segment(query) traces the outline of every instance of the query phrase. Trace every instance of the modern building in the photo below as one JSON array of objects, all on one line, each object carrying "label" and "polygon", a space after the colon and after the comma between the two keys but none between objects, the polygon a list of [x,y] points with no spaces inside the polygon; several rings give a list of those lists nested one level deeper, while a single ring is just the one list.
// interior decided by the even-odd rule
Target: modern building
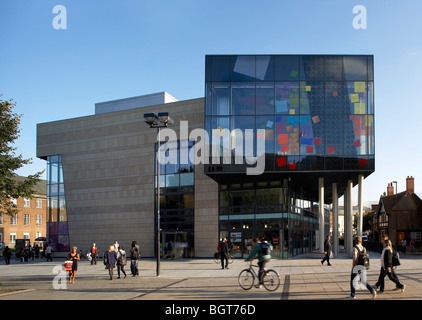
[{"label": "modern building", "polygon": [[[288,257],[320,248],[330,229],[329,211],[324,209],[326,204],[333,204],[333,224],[338,225],[338,198],[345,194],[347,250],[352,250],[352,213],[351,189],[359,183],[359,213],[362,218],[362,180],[374,171],[374,100],[373,55],[207,55],[205,59],[205,98],[179,101],[162,92],[159,104],[148,97],[142,96],[96,104],[96,115],[41,124],[37,127],[37,157],[47,160],[49,188],[54,187],[48,196],[62,204],[48,214],[52,226],[48,235],[56,245],[68,250],[69,244],[87,248],[95,242],[105,249],[115,240],[127,247],[134,239],[140,244],[144,256],[154,256],[156,188],[160,183],[160,225],[162,246],[171,240],[180,257],[212,257],[219,238],[226,237],[231,243],[236,256],[246,255],[253,237],[263,237],[274,245],[274,257]],[[157,162],[158,133],[143,122],[143,114],[169,112],[175,123],[160,132],[160,156]],[[61,211],[66,211],[66,220],[59,220]]]},{"label": "modern building", "polygon": [[[11,216],[0,212],[0,249],[4,249],[4,247],[15,248],[15,239],[29,239],[31,246],[37,238],[46,236],[46,181],[42,180],[36,184],[31,198],[25,198],[21,197],[10,200],[16,205],[17,213]],[[18,177],[19,180],[22,177]]]}]

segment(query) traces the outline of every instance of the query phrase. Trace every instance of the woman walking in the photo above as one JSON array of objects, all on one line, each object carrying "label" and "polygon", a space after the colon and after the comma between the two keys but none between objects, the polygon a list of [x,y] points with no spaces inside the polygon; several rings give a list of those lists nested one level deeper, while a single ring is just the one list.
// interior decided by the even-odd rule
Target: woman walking
[{"label": "woman walking", "polygon": [[67,260],[73,261],[72,262],[72,266],[70,271],[69,272],[69,283],[75,284],[74,283],[74,281],[77,269],[78,269],[78,265],[77,261],[80,260],[80,257],[78,253],[77,252],[77,247],[73,247],[72,250],[72,252],[67,256]]},{"label": "woman walking", "polygon": [[109,271],[110,280],[112,280],[113,276],[113,270],[116,264],[117,258],[117,253],[115,250],[114,245],[110,246],[109,250],[104,253],[104,263]]},{"label": "woman walking", "polygon": [[404,285],[400,283],[397,277],[391,268],[393,267],[392,262],[393,253],[392,244],[390,240],[384,240],[383,244],[384,248],[381,255],[381,268],[379,278],[374,288],[377,289],[379,288],[380,293],[384,293],[385,281],[385,276],[388,276],[389,279],[396,284],[396,288],[393,290],[399,290],[403,293],[405,289]]},{"label": "woman walking", "polygon": [[126,278],[126,273],[124,269],[124,267],[126,264],[126,254],[124,250],[123,246],[119,246],[119,249],[117,255],[117,262],[118,280],[120,277],[120,272],[121,270],[124,275],[124,278]]},{"label": "woman walking", "polygon": [[98,250],[96,246],[96,243],[93,243],[93,244],[90,251],[91,253],[91,265],[97,264],[97,260]]}]

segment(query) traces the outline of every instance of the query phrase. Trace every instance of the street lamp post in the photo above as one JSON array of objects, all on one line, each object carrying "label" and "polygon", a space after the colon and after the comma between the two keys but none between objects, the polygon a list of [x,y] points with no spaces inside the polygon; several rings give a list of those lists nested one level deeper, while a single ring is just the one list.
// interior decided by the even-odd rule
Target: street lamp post
[{"label": "street lamp post", "polygon": [[[157,176],[156,185],[157,187],[156,202],[155,221],[156,225],[155,229],[156,249],[156,277],[160,276],[160,165],[159,161],[160,157],[160,129],[166,127],[171,124],[173,124],[173,121],[170,117],[168,112],[162,112],[158,113],[158,117],[155,113],[144,113],[144,121],[152,128],[157,128],[157,137],[158,143],[156,159],[157,157]],[[155,147],[154,150],[155,153]]]},{"label": "street lamp post", "polygon": [[397,240],[398,229],[397,220],[398,222],[397,211],[397,181],[393,181],[391,182],[395,184],[395,236],[394,236],[396,240],[396,246],[398,246],[398,238]]}]

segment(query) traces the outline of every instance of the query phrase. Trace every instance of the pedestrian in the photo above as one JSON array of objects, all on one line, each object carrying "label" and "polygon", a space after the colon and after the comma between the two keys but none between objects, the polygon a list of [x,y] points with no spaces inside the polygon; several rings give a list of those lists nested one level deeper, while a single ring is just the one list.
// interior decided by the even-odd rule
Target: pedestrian
[{"label": "pedestrian", "polygon": [[91,247],[91,251],[90,249],[91,255],[91,265],[97,264],[98,248],[97,250],[96,243],[93,243]]},{"label": "pedestrian", "polygon": [[120,277],[120,272],[121,270],[124,275],[124,278],[126,278],[126,273],[124,269],[125,266],[127,262],[126,261],[126,253],[124,250],[123,246],[119,246],[119,250],[117,254],[117,262],[118,280]]},{"label": "pedestrian", "polygon": [[415,246],[414,241],[412,238],[410,242],[411,254],[414,254],[415,250]]},{"label": "pedestrian", "polygon": [[172,241],[170,241],[167,243],[166,250],[166,258],[172,258]]},{"label": "pedestrian", "polygon": [[256,256],[258,259],[259,272],[258,276],[259,280],[259,284],[255,287],[259,288],[262,288],[263,278],[264,273],[266,264],[270,261],[271,257],[271,255],[269,254],[265,254],[264,249],[263,251],[262,243],[256,238],[255,237],[252,241],[254,246],[252,251],[249,255],[245,261],[249,261],[254,259]]},{"label": "pedestrian", "polygon": [[46,261],[48,262],[50,260],[52,263],[52,255],[53,251],[52,246],[48,243],[46,243],[46,247],[45,252],[47,259]]},{"label": "pedestrian", "polygon": [[129,254],[130,254],[131,262],[131,272],[133,277],[135,276],[139,276],[138,261],[140,259],[141,253],[136,241],[133,241],[131,247]]},{"label": "pedestrian", "polygon": [[104,253],[104,263],[106,267],[109,271],[110,280],[112,280],[113,276],[113,270],[116,265],[117,259],[117,253],[115,250],[115,248],[113,244],[112,246],[110,246],[109,250]]},{"label": "pedestrian", "polygon": [[356,287],[357,282],[355,278],[359,275],[362,283],[369,290],[372,295],[373,299],[376,297],[376,292],[373,288],[366,280],[366,269],[363,261],[363,257],[366,253],[366,249],[362,245],[362,239],[359,235],[355,239],[355,245],[353,251],[352,269],[351,276],[350,284],[351,290],[351,294],[347,298],[355,299],[355,295]]},{"label": "pedestrian", "polygon": [[117,241],[117,239],[114,243],[114,248],[116,252],[117,253],[119,249],[119,245]]},{"label": "pedestrian", "polygon": [[12,256],[12,252],[7,245],[3,251],[3,255],[5,262],[6,265],[10,264],[10,257]]},{"label": "pedestrian", "polygon": [[325,256],[321,262],[322,265],[326,260],[328,266],[331,266],[330,261],[331,248],[330,235],[328,235],[324,243],[324,252]]},{"label": "pedestrian", "polygon": [[405,286],[399,282],[398,278],[393,271],[392,259],[393,255],[393,251],[392,244],[390,240],[384,240],[383,244],[384,248],[381,255],[381,268],[379,277],[377,282],[374,287],[375,289],[379,289],[380,293],[384,293],[385,281],[385,276],[388,276],[389,279],[396,284],[395,290],[401,290],[401,293],[403,293],[405,289]]},{"label": "pedestrian", "polygon": [[30,244],[29,246],[28,257],[33,259],[31,260],[34,261],[34,250],[32,246]]},{"label": "pedestrian", "polygon": [[74,281],[77,269],[78,269],[78,262],[76,261],[80,260],[79,252],[78,254],[77,252],[77,247],[73,247],[72,250],[72,252],[68,254],[67,259],[67,260],[72,261],[72,264],[71,269],[69,272],[69,283],[75,284],[74,283]]},{"label": "pedestrian", "polygon": [[406,249],[407,243],[406,239],[403,239],[401,244],[402,246],[402,251],[405,256],[406,253]]},{"label": "pedestrian", "polygon": [[221,240],[219,244],[220,250],[220,252],[221,266],[223,270],[225,268],[228,269],[228,259],[229,255],[228,248],[227,239],[225,238]]},{"label": "pedestrian", "polygon": [[37,244],[39,243],[35,243],[34,246],[35,258],[38,259],[39,259],[40,249],[39,245]]}]

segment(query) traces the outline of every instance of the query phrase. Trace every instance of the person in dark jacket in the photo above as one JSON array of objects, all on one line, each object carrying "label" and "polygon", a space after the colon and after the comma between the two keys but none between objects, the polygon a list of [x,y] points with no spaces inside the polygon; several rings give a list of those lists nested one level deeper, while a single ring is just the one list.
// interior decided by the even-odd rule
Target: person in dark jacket
[{"label": "person in dark jacket", "polygon": [[117,259],[117,253],[115,250],[114,245],[110,246],[109,250],[104,253],[104,264],[106,265],[106,269],[110,270],[109,271],[110,279],[111,281],[113,277],[113,270],[116,265]]},{"label": "person in dark jacket", "polygon": [[[219,243],[220,250],[221,266],[223,270],[225,268],[228,269],[228,264],[229,252],[228,248],[227,239],[225,238]],[[225,260],[225,265],[224,263]]]},{"label": "person in dark jacket", "polygon": [[399,290],[403,293],[406,287],[402,284],[400,282],[393,271],[392,266],[393,268],[392,261],[393,253],[392,244],[390,240],[384,240],[383,244],[384,248],[381,255],[381,268],[379,278],[377,282],[374,287],[375,289],[379,288],[379,292],[382,293],[384,292],[385,282],[385,276],[388,276],[389,279],[396,284],[396,288],[393,290]]},{"label": "person in dark jacket", "polygon": [[331,247],[330,236],[328,235],[324,243],[324,252],[325,256],[321,262],[322,265],[326,260],[328,266],[331,266],[330,261]]},{"label": "person in dark jacket", "polygon": [[271,255],[264,252],[261,241],[260,242],[258,238],[255,238],[251,241],[253,241],[253,249],[249,255],[245,260],[245,261],[249,261],[254,259],[256,256],[258,260],[259,271],[258,276],[259,280],[259,284],[255,286],[258,288],[262,287],[263,280],[263,276],[265,272],[265,268],[266,264],[270,261],[271,257]]},{"label": "person in dark jacket", "polygon": [[3,251],[3,254],[6,265],[10,264],[10,257],[12,256],[12,252],[9,248],[7,245]]},{"label": "person in dark jacket", "polygon": [[129,252],[129,253],[131,260],[131,272],[133,277],[138,276],[139,276],[138,260],[139,260],[141,255],[139,246],[138,246],[136,241],[132,241],[131,248]]}]

